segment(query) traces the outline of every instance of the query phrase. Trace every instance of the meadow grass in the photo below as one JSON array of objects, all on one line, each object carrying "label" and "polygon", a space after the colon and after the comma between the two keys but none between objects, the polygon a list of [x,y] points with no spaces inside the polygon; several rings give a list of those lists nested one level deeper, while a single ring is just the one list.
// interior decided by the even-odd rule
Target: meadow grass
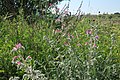
[{"label": "meadow grass", "polygon": [[[88,16],[84,16],[79,19],[78,19],[74,16],[65,16],[64,20],[63,21],[55,19],[54,19],[50,17],[46,19],[39,19],[34,23],[32,24],[28,24],[26,20],[24,20],[22,16],[18,16],[17,18],[13,20],[5,19],[1,16],[0,29],[0,79],[3,80],[9,80],[7,79],[14,80],[12,78],[16,76],[16,80],[20,79],[27,80],[31,79],[36,80],[36,79],[41,80],[96,80],[119,80],[120,78],[120,24],[114,22],[114,20],[110,20],[108,16],[110,15],[105,15],[105,19],[97,15],[94,19],[92,16],[86,17]],[[28,56],[33,59],[28,62],[27,63]],[[119,21],[119,18],[115,19]]]}]

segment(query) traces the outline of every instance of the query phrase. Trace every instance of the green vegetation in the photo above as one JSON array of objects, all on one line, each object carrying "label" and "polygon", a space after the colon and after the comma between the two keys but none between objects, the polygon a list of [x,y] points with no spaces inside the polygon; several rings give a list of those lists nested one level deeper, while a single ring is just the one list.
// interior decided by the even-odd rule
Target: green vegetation
[{"label": "green vegetation", "polygon": [[[68,80],[119,80],[120,78],[120,23],[119,25],[120,20],[119,17],[120,15],[116,14],[112,15],[104,14],[106,15],[83,15],[82,18],[79,14],[80,12],[79,10],[78,15],[74,16],[70,15],[67,13],[67,9],[62,10],[64,11],[54,14],[50,13],[45,15],[45,18],[40,18],[36,17],[35,16],[36,20],[34,23],[28,24],[28,23],[24,17],[24,16],[21,9],[19,16],[18,14],[17,17],[12,20],[4,16],[0,16],[0,80],[9,80],[7,79],[14,80]],[[58,13],[61,13],[60,16]]]}]

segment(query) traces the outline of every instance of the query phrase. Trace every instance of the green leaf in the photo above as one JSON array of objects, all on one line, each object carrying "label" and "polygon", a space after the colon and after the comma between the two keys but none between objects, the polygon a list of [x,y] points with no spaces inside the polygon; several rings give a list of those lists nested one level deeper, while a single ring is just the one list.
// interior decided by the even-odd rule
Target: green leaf
[{"label": "green leaf", "polygon": [[6,72],[4,70],[0,70],[0,73]]}]

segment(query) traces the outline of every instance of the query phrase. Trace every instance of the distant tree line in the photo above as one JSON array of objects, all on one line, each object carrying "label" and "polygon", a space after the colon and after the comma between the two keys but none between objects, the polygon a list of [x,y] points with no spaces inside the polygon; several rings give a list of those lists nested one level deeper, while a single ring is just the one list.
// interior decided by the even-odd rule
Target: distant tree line
[{"label": "distant tree line", "polygon": [[120,14],[119,12],[115,12],[117,13],[113,13],[116,14]]}]

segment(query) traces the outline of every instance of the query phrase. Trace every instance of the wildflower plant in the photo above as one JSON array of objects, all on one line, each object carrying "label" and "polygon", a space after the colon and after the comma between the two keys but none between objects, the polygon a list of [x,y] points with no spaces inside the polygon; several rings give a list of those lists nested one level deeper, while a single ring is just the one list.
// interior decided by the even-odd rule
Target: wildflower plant
[{"label": "wildflower plant", "polygon": [[[37,80],[35,79],[42,80],[47,80],[47,79],[44,74],[42,74],[40,70],[36,70],[34,69],[35,67],[35,61],[31,59],[33,58],[31,56],[27,56],[25,59],[20,53],[18,56],[14,56],[12,60],[12,64],[17,66],[17,70],[20,70],[24,73],[22,77],[22,80],[30,80],[28,79]],[[19,75],[18,77],[10,77],[9,80],[19,80],[20,79]],[[24,47],[19,43],[20,44],[17,44],[15,48],[17,48],[14,50],[16,51],[16,49],[22,48]]]},{"label": "wildflower plant", "polygon": [[[110,21],[103,18],[97,17],[97,15],[82,15],[80,7],[81,9],[82,2],[75,15],[71,15],[69,11],[69,2],[68,4],[64,6],[62,10],[59,10],[55,4],[51,4],[47,3],[50,6],[45,15],[37,17],[37,21],[35,21],[35,23],[28,24],[24,18],[24,15],[21,15],[22,13],[18,16],[13,21],[2,18],[0,20],[0,28],[1,26],[0,33],[0,45],[0,80],[55,80],[119,80],[120,78],[119,72],[120,72],[120,58],[119,52],[120,54],[119,46],[120,42],[119,33],[120,25],[117,25],[113,23],[108,23],[106,22]],[[51,13],[53,7],[55,9],[53,14]],[[112,29],[113,25],[116,30]],[[107,15],[100,15],[104,17]],[[12,44],[17,43],[16,46]],[[95,16],[94,20],[91,19]],[[34,17],[28,16],[32,18]]]}]

